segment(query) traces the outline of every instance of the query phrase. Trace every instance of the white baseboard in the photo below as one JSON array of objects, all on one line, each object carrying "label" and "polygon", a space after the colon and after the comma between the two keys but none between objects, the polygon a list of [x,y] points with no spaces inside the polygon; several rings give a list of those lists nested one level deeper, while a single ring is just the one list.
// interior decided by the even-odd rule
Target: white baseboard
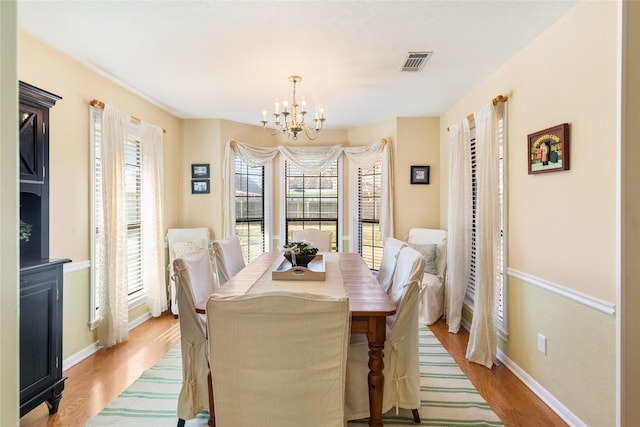
[{"label": "white baseboard", "polygon": [[[510,371],[519,379],[539,398],[553,411],[570,426],[575,427],[587,427],[587,425],[583,422],[557,399],[508,357],[499,349],[497,349],[497,359]],[[460,325],[470,332],[471,325],[467,320],[463,318]]]},{"label": "white baseboard", "polygon": [[62,366],[62,370],[65,371],[98,351],[101,348],[96,341],[94,343],[67,358],[63,360]]},{"label": "white baseboard", "polygon": [[498,348],[497,357],[503,364],[508,369],[518,378],[535,394],[548,406],[570,426],[575,427],[587,427],[587,425],[582,421],[565,406],[543,387],[503,353]]},{"label": "white baseboard", "polygon": [[[98,351],[102,347],[98,345],[98,342],[95,342],[90,345],[63,360],[62,366],[62,370],[64,371],[70,368],[93,354]],[[130,322],[129,321],[128,330],[129,331],[140,325],[146,321],[151,318],[151,314],[148,312]]]}]

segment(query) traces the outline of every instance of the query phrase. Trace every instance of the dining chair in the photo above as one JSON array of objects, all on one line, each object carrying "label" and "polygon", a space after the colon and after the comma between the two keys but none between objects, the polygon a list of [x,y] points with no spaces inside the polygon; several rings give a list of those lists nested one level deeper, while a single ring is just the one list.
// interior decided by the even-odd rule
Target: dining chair
[{"label": "dining chair", "polygon": [[447,231],[438,229],[412,228],[409,232],[407,241],[408,245],[416,249],[424,255],[425,259],[425,272],[422,281],[422,289],[420,299],[419,317],[421,322],[430,325],[436,322],[442,317],[444,310],[444,280],[446,272],[447,244]]},{"label": "dining chair", "polygon": [[378,281],[385,291],[388,292],[392,284],[393,278],[396,267],[398,257],[401,249],[407,245],[407,242],[390,237],[385,240],[383,247],[383,252],[381,262],[376,277]]},{"label": "dining chair", "polygon": [[292,237],[294,241],[298,241],[305,240],[313,243],[317,247],[319,252],[331,252],[332,248],[332,232],[327,230],[323,230],[311,228],[307,228],[299,230],[294,230],[292,233]]},{"label": "dining chair", "polygon": [[239,238],[235,236],[225,239],[214,240],[212,244],[214,254],[217,278],[220,287],[232,277],[245,267],[245,263]]},{"label": "dining chair", "polygon": [[176,228],[168,229],[167,234],[167,241],[169,253],[169,266],[171,312],[177,317],[179,313],[177,298],[176,285],[173,279],[173,261],[178,257],[191,250],[208,248],[210,239],[209,228],[199,227],[197,228]]},{"label": "dining chair", "polygon": [[[388,294],[396,306],[396,314],[387,317],[387,334],[384,346],[384,386],[382,412],[384,413],[395,407],[397,413],[399,408],[411,409],[415,423],[421,422],[418,410],[420,406],[420,374],[418,344],[418,307],[422,275],[424,268],[424,258],[418,251],[407,246],[402,248],[399,254],[391,288]],[[364,335],[353,335],[349,349],[347,367],[346,416],[349,421],[369,417],[369,408],[367,374],[368,370],[368,343]]]},{"label": "dining chair", "polygon": [[207,344],[206,315],[196,313],[196,304],[205,300],[215,291],[216,287],[208,250],[204,249],[198,249],[185,254],[173,260],[174,274],[177,290],[177,298],[181,308],[181,312],[179,318],[183,374],[182,386],[178,399],[178,427],[184,425],[184,420],[193,419],[203,408],[212,412],[210,396],[210,372],[207,355],[208,348]]},{"label": "dining chair", "polygon": [[284,291],[269,292],[226,297],[213,294],[208,301],[206,308],[209,338],[209,357],[214,387],[215,423],[216,427],[346,427],[344,411],[345,375],[347,352],[350,333],[350,315],[348,298]]}]

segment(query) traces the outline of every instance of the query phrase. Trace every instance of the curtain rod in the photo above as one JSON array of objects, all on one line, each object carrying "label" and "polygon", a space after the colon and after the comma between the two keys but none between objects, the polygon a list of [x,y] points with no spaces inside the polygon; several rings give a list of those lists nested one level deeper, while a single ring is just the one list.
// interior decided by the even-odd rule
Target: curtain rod
[{"label": "curtain rod", "polygon": [[[104,109],[106,104],[102,101],[95,99],[94,99],[90,101],[90,105],[97,108]],[[135,123],[139,124],[142,120],[137,117],[133,116],[130,116],[132,121]],[[162,128],[163,134],[167,133],[166,129]]]},{"label": "curtain rod", "polygon": [[[492,101],[492,102],[494,106],[498,104],[498,103],[505,102],[508,100],[508,96],[498,95]],[[473,113],[468,114],[466,119],[470,121],[474,119],[474,115]],[[450,131],[450,129],[448,126],[447,131]]]},{"label": "curtain rod", "polygon": [[[229,142],[230,146],[232,149],[235,148],[236,142],[235,140],[231,139]],[[383,139],[380,140],[381,145],[384,146],[387,144],[387,140],[383,138]]]}]

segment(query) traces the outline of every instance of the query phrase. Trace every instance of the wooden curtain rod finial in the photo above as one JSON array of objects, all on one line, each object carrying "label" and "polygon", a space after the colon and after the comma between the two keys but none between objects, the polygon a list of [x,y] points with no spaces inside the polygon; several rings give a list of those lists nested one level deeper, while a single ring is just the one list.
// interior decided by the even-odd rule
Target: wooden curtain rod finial
[{"label": "wooden curtain rod finial", "polygon": [[[104,109],[105,107],[105,103],[99,100],[95,99],[94,99],[90,101],[90,105],[97,108]],[[141,120],[137,117],[133,116],[130,116],[132,121],[139,124]],[[163,134],[167,133],[166,129],[162,128]]]},{"label": "wooden curtain rod finial", "polygon": [[508,98],[507,96],[499,95],[497,97],[493,99],[493,105],[497,105],[498,103],[505,102],[509,99]]},{"label": "wooden curtain rod finial", "polygon": [[387,142],[387,140],[386,139],[382,139],[380,142],[383,147],[386,146]]},{"label": "wooden curtain rod finial", "polygon": [[97,107],[103,109],[105,108],[105,103],[101,101],[94,99],[90,102],[91,107],[92,106]]},{"label": "wooden curtain rod finial", "polygon": [[[508,96],[498,95],[492,101],[492,103],[494,106],[498,104],[498,103],[505,102],[508,100]],[[474,114],[472,113],[468,115],[467,116],[467,120],[471,121],[472,120],[474,119]],[[450,131],[450,127],[449,128],[448,126],[447,131]]]},{"label": "wooden curtain rod finial", "polygon": [[230,140],[229,143],[230,148],[233,148],[231,149],[235,148],[236,144],[236,141],[234,140]]}]

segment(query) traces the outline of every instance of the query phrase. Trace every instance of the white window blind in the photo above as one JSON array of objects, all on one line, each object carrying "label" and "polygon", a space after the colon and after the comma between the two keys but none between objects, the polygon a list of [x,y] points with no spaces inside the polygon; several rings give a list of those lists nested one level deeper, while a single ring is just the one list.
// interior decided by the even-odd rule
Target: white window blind
[{"label": "white window blind", "polygon": [[382,258],[383,244],[380,233],[380,214],[381,198],[382,176],[382,162],[380,158],[373,167],[368,170],[358,168],[358,179],[357,183],[358,205],[357,225],[358,235],[358,249],[368,267],[375,270],[378,269]]},{"label": "white window blind", "polygon": [[240,239],[245,262],[251,262],[266,250],[265,221],[266,206],[265,201],[265,166],[249,167],[241,158],[235,158],[235,194],[236,234]]},{"label": "white window blind", "polygon": [[316,174],[306,174],[285,160],[285,185],[286,203],[285,208],[287,241],[291,241],[293,231],[306,228],[314,228],[332,231],[332,246],[335,251],[338,246],[337,241],[339,220],[338,167],[338,161],[336,160],[321,172]]}]

